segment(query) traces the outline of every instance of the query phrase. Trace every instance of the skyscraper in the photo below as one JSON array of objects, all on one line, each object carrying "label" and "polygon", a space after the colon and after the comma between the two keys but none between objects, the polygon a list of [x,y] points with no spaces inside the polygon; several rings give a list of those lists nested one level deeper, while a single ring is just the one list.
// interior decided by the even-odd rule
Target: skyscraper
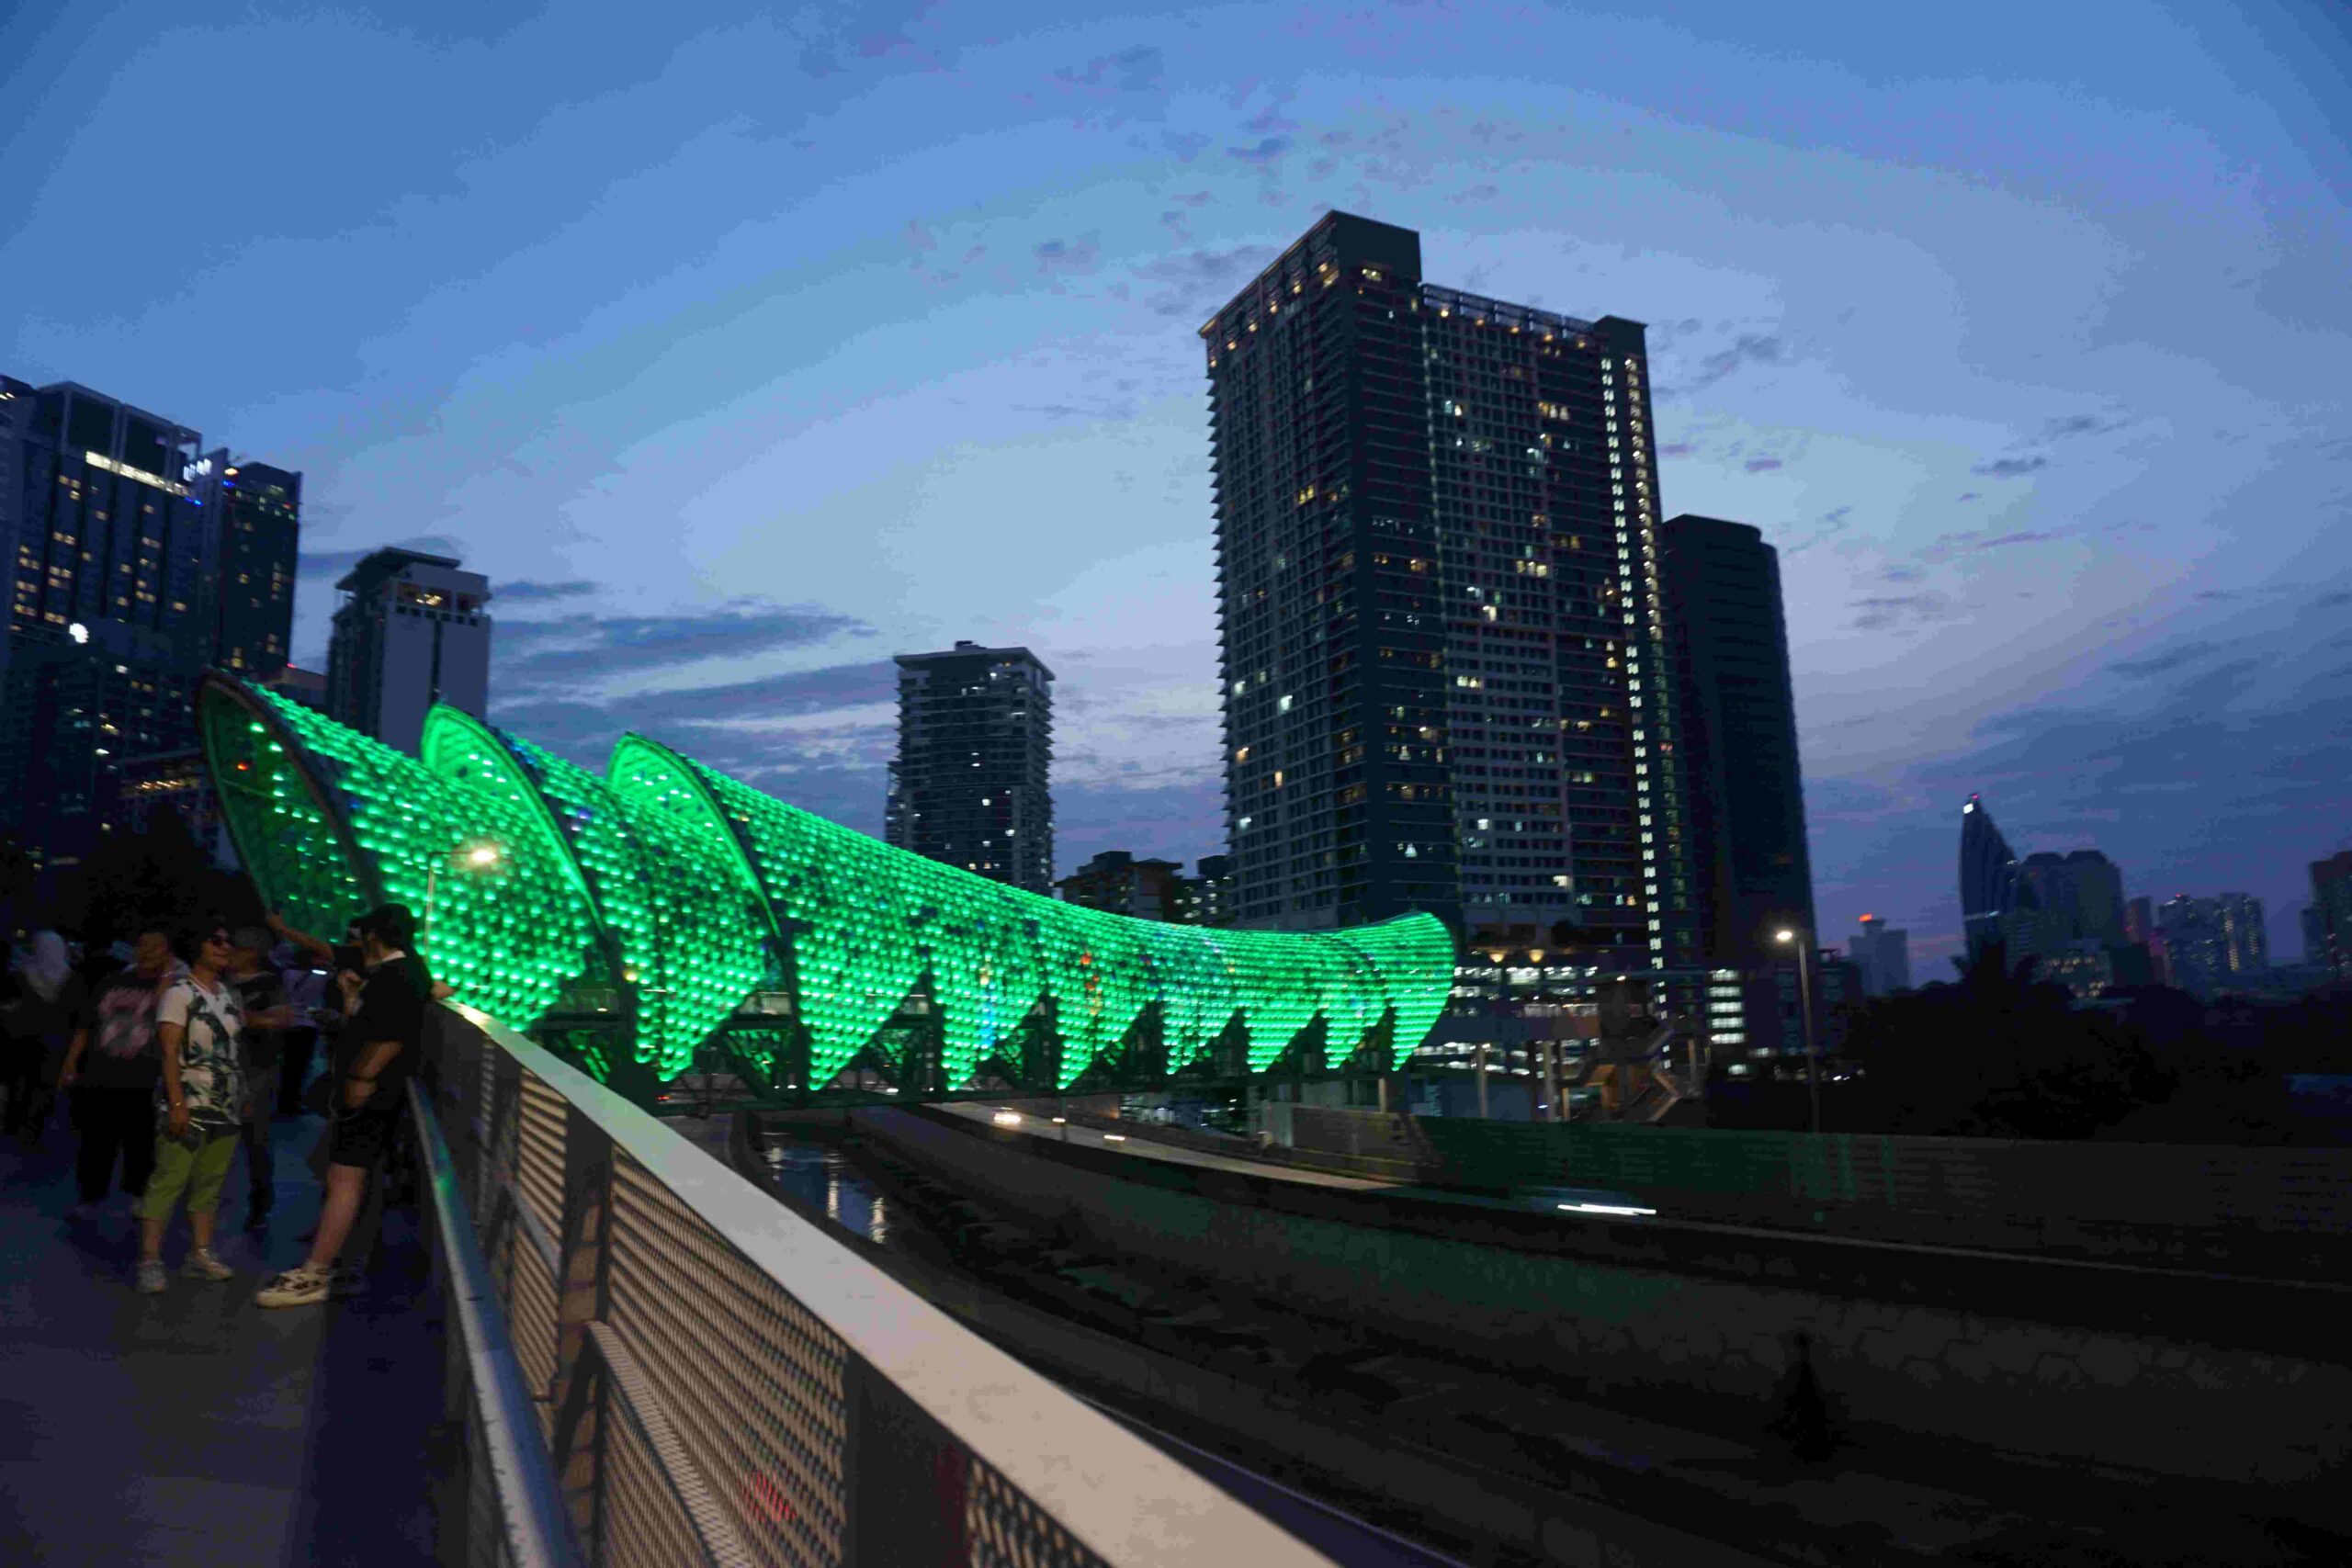
[{"label": "skyscraper", "polygon": [[328,674],[329,712],[338,720],[402,751],[415,750],[429,707],[440,701],[481,717],[486,711],[492,621],[485,610],[492,594],[486,577],[465,570],[456,558],[388,547],[366,557],[335,585],[346,597],[333,616]]},{"label": "skyscraper", "polygon": [[52,863],[85,854],[113,813],[116,773],[126,758],[184,747],[193,739],[187,701],[188,683],[213,654],[203,592],[215,575],[219,537],[187,482],[200,441],[196,432],[69,381],[42,388],[0,377],[0,544],[9,551],[8,615],[0,637],[0,821],[18,829],[35,853]]},{"label": "skyscraper", "polygon": [[948,651],[899,656],[899,725],[897,757],[890,769],[885,837],[893,844],[1042,895],[1052,892],[1053,836],[1050,792],[1052,672],[1025,648],[986,648],[960,640]]},{"label": "skyscraper", "polygon": [[2267,973],[2270,966],[2263,901],[2247,894],[2224,892],[2214,900],[2228,972],[2234,978],[2251,978]]},{"label": "skyscraper", "polygon": [[2209,898],[2194,898],[2183,893],[2157,907],[2154,912],[2170,984],[2208,1000],[2224,988],[2231,973],[2230,953],[2219,901]]},{"label": "skyscraper", "polygon": [[199,457],[187,472],[196,498],[206,510],[219,540],[215,570],[207,582],[211,662],[259,682],[269,682],[288,661],[300,531],[302,475],[254,461],[232,463],[228,450],[220,449]]},{"label": "skyscraper", "polygon": [[2030,895],[2020,881],[2018,861],[1977,795],[1972,795],[1962,806],[1962,829],[1960,847],[1959,881],[1966,950],[1973,957],[1990,941],[2008,942],[2020,903],[2030,906]]},{"label": "skyscraper", "polygon": [[1890,928],[1875,915],[1866,914],[1860,917],[1862,931],[1849,938],[1849,949],[1860,972],[1865,994],[1875,997],[1910,988],[1912,982],[1907,949],[1907,931]]},{"label": "skyscraper", "polygon": [[1752,525],[1681,513],[1663,526],[1667,604],[1682,658],[1686,755],[1695,877],[1706,951],[1712,962],[1743,967],[1780,956],[1771,933],[1792,923],[1810,932],[1815,926],[1782,597],[1776,552]]},{"label": "skyscraper", "polygon": [[1216,494],[1227,818],[1241,926],[1331,928],[1428,908],[1472,931],[1518,929],[1553,945],[1634,949],[1656,964],[1699,961],[1679,694],[1664,593],[1658,495],[1644,326],[1614,317],[1585,321],[1426,284],[1416,232],[1331,212],[1204,326]]}]

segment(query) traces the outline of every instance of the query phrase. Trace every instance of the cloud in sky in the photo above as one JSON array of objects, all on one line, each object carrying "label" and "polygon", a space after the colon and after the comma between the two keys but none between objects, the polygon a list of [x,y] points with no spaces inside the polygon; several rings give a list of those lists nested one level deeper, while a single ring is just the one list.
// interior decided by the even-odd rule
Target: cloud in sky
[{"label": "cloud in sky", "polygon": [[[962,637],[1044,644],[1070,699],[1216,688],[1207,439],[1197,325],[1334,204],[1419,228],[1431,279],[1650,322],[1667,509],[1753,521],[1782,547],[1808,786],[1878,791],[1815,824],[1825,921],[1855,898],[1928,931],[1950,875],[1945,765],[1992,766],[2017,743],[1990,715],[2068,713],[2083,681],[2147,702],[2230,657],[2133,675],[2175,645],[2258,640],[2347,581],[2343,393],[2352,173],[2324,58],[2258,7],[2056,8],[1994,0],[1964,34],[1727,5],[1657,19],[1533,8],[1507,21],[1518,59],[1675,57],[1672,80],[1567,84],[1496,71],[1489,17],[1452,6],[1313,10],[1244,2],[1212,27],[1103,17],[1098,6],[951,7],[905,0],[833,16],[733,1],[615,11],[594,30],[554,12],[493,21],[457,9],[196,17],[159,0],[125,0],[95,32],[39,0],[1,25],[0,89],[25,107],[0,169],[0,276],[25,307],[0,324],[0,371],[93,385],[306,475],[297,652],[319,660],[336,577],[379,540],[462,556],[499,594],[495,686],[569,724],[660,716],[639,688],[696,679],[714,691],[853,667]],[[2267,707],[2133,800],[2118,858],[2264,892],[2288,918],[2305,824],[2251,838],[2216,828],[2248,776],[2301,778],[2317,733]],[[1065,863],[1130,831],[1173,859],[1217,847],[1214,720],[1122,730],[1091,716],[1067,744],[1119,797],[1070,796]],[[762,776],[853,809],[878,808],[872,705],[844,691],[835,709],[676,719]],[[188,167],[237,168],[274,193],[269,221],[179,245],[88,246],[118,221],[122,175],[167,144]],[[2031,754],[2052,768],[2086,766],[2078,714]],[[186,83],[235,77],[274,84],[184,113]],[[1139,818],[1111,769],[1129,761],[1169,793]],[[1169,577],[1130,581],[1137,549],[1183,552]],[[2257,695],[2298,679],[2276,658],[2245,675]],[[2019,35],[2064,76],[2019,64]]]},{"label": "cloud in sky", "polygon": [[495,598],[502,607],[520,603],[547,603],[591,596],[598,592],[599,584],[585,579],[559,581],[542,581],[522,579],[500,582],[495,587]]},{"label": "cloud in sky", "polygon": [[2017,478],[2040,471],[2050,467],[2047,457],[2036,455],[2024,457],[2007,457],[1982,462],[1974,466],[1971,471],[1982,475],[1997,478]]},{"label": "cloud in sky", "polygon": [[651,671],[669,666],[757,656],[816,646],[841,637],[871,637],[874,629],[854,617],[817,606],[741,602],[705,611],[662,615],[572,614],[552,619],[501,622],[495,634],[500,654],[496,674],[499,688],[529,690],[605,679],[618,671]]}]

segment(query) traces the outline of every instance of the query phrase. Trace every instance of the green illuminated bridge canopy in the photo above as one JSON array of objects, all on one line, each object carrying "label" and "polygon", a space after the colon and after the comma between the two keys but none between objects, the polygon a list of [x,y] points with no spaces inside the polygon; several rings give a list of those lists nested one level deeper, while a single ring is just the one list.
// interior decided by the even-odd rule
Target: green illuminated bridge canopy
[{"label": "green illuminated bridge canopy", "polygon": [[726,1046],[739,1070],[765,1089],[808,1093],[858,1068],[912,1094],[962,1090],[979,1081],[1053,1090],[1265,1072],[1287,1059],[1385,1067],[1402,1060],[1434,1024],[1453,986],[1453,939],[1429,914],[1328,934],[1233,931],[1142,920],[1061,903],[898,849],[802,810],[637,735],[621,739],[603,777],[445,705],[433,710],[413,758],[277,695],[215,671],[198,699],[206,759],[239,853],[264,898],[302,928],[332,935],[366,907],[396,900],[418,912],[424,958],[462,1001],[574,1053],[598,1076],[663,1081],[685,1070],[707,1043]]}]

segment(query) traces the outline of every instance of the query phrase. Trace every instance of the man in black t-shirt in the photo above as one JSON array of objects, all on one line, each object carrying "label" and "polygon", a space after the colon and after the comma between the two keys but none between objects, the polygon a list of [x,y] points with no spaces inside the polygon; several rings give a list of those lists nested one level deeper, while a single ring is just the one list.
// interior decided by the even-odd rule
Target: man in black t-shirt
[{"label": "man in black t-shirt", "polygon": [[413,918],[403,905],[385,905],[357,921],[363,970],[338,974],[348,1014],[334,1053],[326,1179],[327,1194],[311,1253],[302,1264],[276,1277],[254,1299],[264,1307],[288,1307],[324,1302],[330,1294],[334,1265],[358,1213],[369,1174],[383,1158],[404,1105],[404,1089],[419,1056],[432,985],[422,963],[413,956]]}]

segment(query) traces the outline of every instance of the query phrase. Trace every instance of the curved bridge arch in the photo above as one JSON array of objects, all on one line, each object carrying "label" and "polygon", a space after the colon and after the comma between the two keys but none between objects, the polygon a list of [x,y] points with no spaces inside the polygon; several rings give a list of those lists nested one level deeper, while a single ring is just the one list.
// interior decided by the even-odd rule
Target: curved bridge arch
[{"label": "curved bridge arch", "polygon": [[[385,897],[422,907],[438,871],[428,956],[465,999],[516,1027],[571,1017],[562,1006],[580,986],[618,985],[638,1059],[664,1079],[684,1070],[714,1032],[777,1068],[778,1088],[821,1090],[852,1065],[874,1066],[909,1093],[952,1092],[998,1079],[1037,1091],[1265,1071],[1292,1054],[1394,1066],[1428,1032],[1451,994],[1453,942],[1439,920],[1422,914],[1331,934],[1215,931],[1110,915],[1012,888],[843,829],[635,734],[617,743],[605,779],[472,717],[436,708],[415,760],[219,672],[201,695],[208,756],[240,849],[266,897],[330,926]],[[449,871],[460,851],[487,840],[502,851],[491,873]]]}]

